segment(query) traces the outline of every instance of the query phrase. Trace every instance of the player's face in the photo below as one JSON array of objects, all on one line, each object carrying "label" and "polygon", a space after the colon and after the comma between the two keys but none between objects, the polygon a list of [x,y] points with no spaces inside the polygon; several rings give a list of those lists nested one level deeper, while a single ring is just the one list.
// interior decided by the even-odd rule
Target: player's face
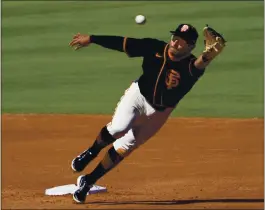
[{"label": "player's face", "polygon": [[176,36],[172,35],[169,45],[170,45],[169,50],[169,54],[170,52],[171,56],[177,57],[176,58],[185,56],[186,55],[190,54],[190,53],[193,48],[193,46],[188,44],[185,40],[178,36]]}]

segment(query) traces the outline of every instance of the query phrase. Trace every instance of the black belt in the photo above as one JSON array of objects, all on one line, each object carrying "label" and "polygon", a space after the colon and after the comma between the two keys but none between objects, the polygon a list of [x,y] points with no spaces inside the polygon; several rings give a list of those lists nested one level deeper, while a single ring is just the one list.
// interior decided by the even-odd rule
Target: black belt
[{"label": "black belt", "polygon": [[151,103],[150,102],[146,97],[147,102],[157,111],[161,111],[161,112],[167,109],[168,107],[157,105],[155,105]]},{"label": "black belt", "polygon": [[158,106],[151,104],[152,107],[157,111],[161,111],[161,112],[167,109],[167,107],[162,106]]}]

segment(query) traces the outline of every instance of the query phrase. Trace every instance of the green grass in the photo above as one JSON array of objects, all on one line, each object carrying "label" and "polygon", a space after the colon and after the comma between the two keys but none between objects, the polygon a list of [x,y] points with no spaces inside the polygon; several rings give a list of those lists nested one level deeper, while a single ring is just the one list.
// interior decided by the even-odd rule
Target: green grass
[{"label": "green grass", "polygon": [[[174,29],[179,23],[188,22],[196,26],[201,35],[198,41],[197,48],[194,52],[197,56],[203,49],[202,27],[207,23],[222,33],[228,41],[226,49],[208,68],[206,73],[187,96],[181,102],[174,112],[174,116],[239,117],[263,117],[263,70],[264,51],[263,30],[263,2],[228,2],[187,2],[183,1],[169,2],[160,1],[146,2],[141,1],[131,2],[65,2],[3,1],[2,6],[2,113],[79,113],[112,114],[118,101],[131,81],[139,77],[141,73],[141,58],[130,59],[125,54],[105,49],[95,45],[79,51],[73,51],[68,45],[73,35],[78,32],[82,33],[126,36],[135,37],[153,37],[167,41],[169,37],[169,30]],[[133,22],[136,14],[144,14],[147,18],[147,24],[141,27]]]}]

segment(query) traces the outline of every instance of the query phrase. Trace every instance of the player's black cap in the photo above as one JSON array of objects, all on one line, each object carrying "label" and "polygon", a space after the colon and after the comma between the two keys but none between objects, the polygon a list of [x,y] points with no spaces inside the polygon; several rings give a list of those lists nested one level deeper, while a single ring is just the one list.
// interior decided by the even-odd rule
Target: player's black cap
[{"label": "player's black cap", "polygon": [[171,33],[172,34],[180,37],[184,39],[187,43],[191,44],[195,44],[198,38],[198,33],[196,29],[196,28],[189,24],[180,24],[176,29],[175,31],[170,31]]}]

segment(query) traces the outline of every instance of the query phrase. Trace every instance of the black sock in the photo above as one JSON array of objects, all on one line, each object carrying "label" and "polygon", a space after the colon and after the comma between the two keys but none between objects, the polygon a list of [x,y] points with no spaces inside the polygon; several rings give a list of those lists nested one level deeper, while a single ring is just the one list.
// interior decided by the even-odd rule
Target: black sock
[{"label": "black sock", "polygon": [[107,170],[105,169],[104,168],[100,162],[95,169],[88,175],[89,179],[89,182],[93,183],[93,184],[99,179],[107,173]]},{"label": "black sock", "polygon": [[91,147],[90,146],[89,151],[94,155],[98,155],[99,152],[104,148],[115,141],[116,140],[108,131],[106,126],[104,126],[101,130],[101,131]]},{"label": "black sock", "polygon": [[90,146],[89,150],[92,154],[96,156],[97,154],[98,156],[98,153],[106,146],[97,142],[99,141],[96,140],[95,141],[91,147]]},{"label": "black sock", "polygon": [[88,175],[89,181],[89,182],[94,183],[103,176],[109,171],[119,164],[124,158],[119,154],[116,151],[113,146],[108,150],[108,151],[102,160],[92,172]]}]

